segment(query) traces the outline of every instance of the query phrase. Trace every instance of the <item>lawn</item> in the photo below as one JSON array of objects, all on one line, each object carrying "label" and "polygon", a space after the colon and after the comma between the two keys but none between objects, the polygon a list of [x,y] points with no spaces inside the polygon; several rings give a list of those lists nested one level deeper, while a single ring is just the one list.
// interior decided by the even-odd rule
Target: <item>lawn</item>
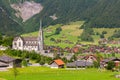
[{"label": "lawn", "polygon": [[[58,69],[53,69],[41,67],[29,67],[25,68],[22,68],[17,71],[19,71],[19,75],[17,76],[16,80],[120,80],[113,77],[115,76],[112,76],[119,73],[117,72],[105,71],[101,71],[97,69],[92,69],[78,70],[74,70]],[[2,78],[8,80],[14,80],[14,76],[13,75],[12,70],[11,70],[7,72],[0,72],[0,78]]]}]

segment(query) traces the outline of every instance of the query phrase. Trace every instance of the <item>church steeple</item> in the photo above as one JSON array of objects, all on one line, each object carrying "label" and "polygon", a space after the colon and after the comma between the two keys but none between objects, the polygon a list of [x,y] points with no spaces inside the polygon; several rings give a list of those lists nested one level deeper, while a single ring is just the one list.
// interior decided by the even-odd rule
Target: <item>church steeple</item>
[{"label": "church steeple", "polygon": [[42,24],[42,20],[40,20],[40,25],[38,37],[39,50],[40,52],[43,51],[44,45],[44,39],[43,41],[44,37],[43,39],[43,33]]}]

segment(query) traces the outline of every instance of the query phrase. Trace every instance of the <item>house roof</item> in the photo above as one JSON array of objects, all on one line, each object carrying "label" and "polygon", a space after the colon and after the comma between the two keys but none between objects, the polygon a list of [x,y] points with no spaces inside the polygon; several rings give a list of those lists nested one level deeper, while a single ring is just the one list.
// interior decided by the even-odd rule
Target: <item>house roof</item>
[{"label": "house roof", "polygon": [[53,61],[58,65],[64,65],[65,63],[60,59],[55,60]]},{"label": "house roof", "polygon": [[93,63],[82,60],[78,61],[76,61],[71,63],[67,63],[67,66],[70,67],[79,67],[92,66],[93,64]]},{"label": "house roof", "polygon": [[65,66],[70,67],[76,67],[76,63],[74,62],[70,63],[66,63],[68,64]]},{"label": "house roof", "polygon": [[0,62],[0,67],[4,67],[9,65],[3,62]]},{"label": "house roof", "polygon": [[92,66],[94,64],[91,62],[89,62],[82,60],[78,61],[76,61],[76,65],[79,66]]},{"label": "house roof", "polygon": [[8,63],[14,61],[15,59],[9,56],[3,55],[4,56],[0,56],[0,61]]},{"label": "house roof", "polygon": [[97,59],[96,55],[91,54],[84,57],[85,61],[86,60],[91,56],[95,58],[96,59]]},{"label": "house roof", "polygon": [[110,61],[120,61],[120,58],[113,58],[115,57],[111,58],[103,59],[102,62],[106,62],[106,63]]}]

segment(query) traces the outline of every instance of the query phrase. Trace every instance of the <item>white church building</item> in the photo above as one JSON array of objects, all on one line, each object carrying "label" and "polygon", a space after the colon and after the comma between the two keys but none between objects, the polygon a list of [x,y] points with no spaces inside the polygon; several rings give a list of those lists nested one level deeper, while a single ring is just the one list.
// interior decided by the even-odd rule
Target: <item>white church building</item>
[{"label": "white church building", "polygon": [[28,37],[24,37],[18,36],[20,37],[15,37],[12,44],[12,48],[16,50],[24,50],[29,51],[42,52],[43,50],[44,43],[43,45],[44,41],[43,43],[43,34],[42,25],[40,21],[40,27],[38,37],[30,37],[32,36]]}]

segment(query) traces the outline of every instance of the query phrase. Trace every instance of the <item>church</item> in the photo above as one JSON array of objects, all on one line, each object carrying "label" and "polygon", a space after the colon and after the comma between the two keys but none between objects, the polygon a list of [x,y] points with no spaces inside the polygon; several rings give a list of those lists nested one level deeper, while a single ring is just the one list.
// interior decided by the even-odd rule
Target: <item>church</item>
[{"label": "church", "polygon": [[32,36],[28,37],[24,37],[18,36],[20,37],[15,37],[12,44],[12,48],[16,50],[24,50],[29,51],[42,52],[44,47],[43,33],[42,25],[40,21],[40,27],[38,35],[38,37],[30,37]]}]

